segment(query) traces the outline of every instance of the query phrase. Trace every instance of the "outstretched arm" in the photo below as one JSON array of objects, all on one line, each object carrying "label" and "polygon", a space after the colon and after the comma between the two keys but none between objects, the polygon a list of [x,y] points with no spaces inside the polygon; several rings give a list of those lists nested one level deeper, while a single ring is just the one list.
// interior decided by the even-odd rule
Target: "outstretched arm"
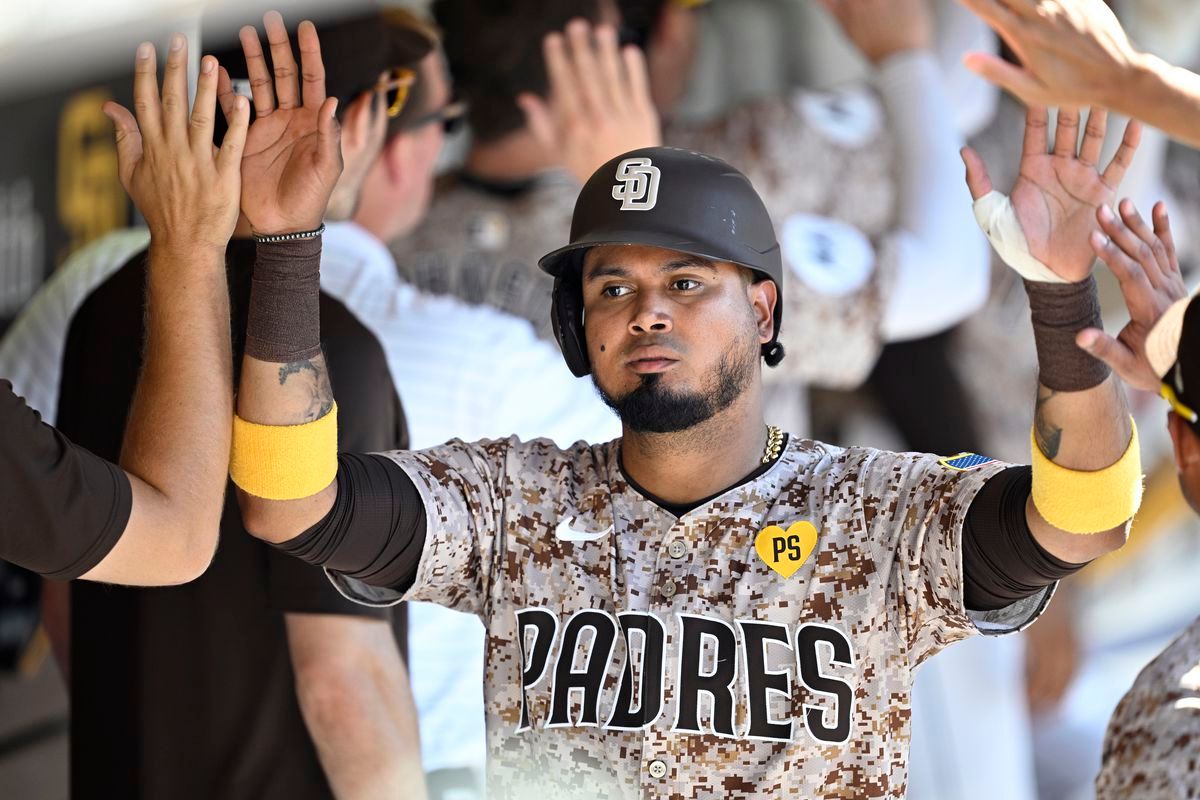
[{"label": "outstretched arm", "polygon": [[[1128,408],[1119,382],[1104,366],[1077,348],[1074,340],[1083,330],[1099,326],[1099,307],[1091,272],[1094,259],[1092,239],[1096,216],[1112,203],[1117,187],[1136,150],[1140,130],[1132,122],[1112,163],[1102,173],[1097,166],[1106,127],[1106,112],[1095,109],[1091,112],[1081,144],[1076,148],[1080,118],[1078,110],[1061,109],[1053,150],[1048,150],[1048,115],[1044,108],[1029,109],[1020,174],[1011,193],[1010,213],[1025,241],[1008,244],[1042,265],[1046,271],[1035,280],[1026,280],[1038,347],[1040,374],[1034,417],[1034,446],[1051,463],[1073,474],[1102,471],[1122,460],[1131,444],[1132,432]],[[1039,491],[1036,451],[1034,489],[1026,506],[1026,520],[1037,541],[1052,556],[1073,564],[1082,564],[1116,548],[1125,542],[1126,521],[1080,536],[1048,522],[1052,506],[1070,498],[1042,495],[1042,509],[1033,501]],[[992,185],[980,156],[965,149],[969,188],[978,203],[992,196]]]},{"label": "outstretched arm", "polygon": [[1013,66],[994,54],[972,53],[966,56],[967,67],[1013,93],[1026,103],[1043,106],[1102,106],[1148,123],[1193,146],[1200,146],[1200,76],[1135,49],[1105,0],[959,0],[987,22],[1020,58],[1022,66]]},{"label": "outstretched arm", "polygon": [[124,584],[171,584],[193,579],[205,570],[215,549],[226,479],[232,411],[228,294],[223,255],[237,219],[240,184],[239,165],[250,111],[243,100],[228,108],[229,131],[218,153],[212,143],[218,65],[212,56],[202,59],[195,104],[189,120],[186,77],[187,43],[180,33],[172,37],[160,99],[153,46],[146,42],[139,46],[135,69],[135,115],[113,102],[103,109],[116,125],[120,180],[147,221],[151,234],[147,273],[148,299],[144,363],[125,435],[120,464],[128,471],[132,490],[132,511],[123,535],[106,557],[81,577]]},{"label": "outstretched arm", "polygon": [[[302,63],[297,69],[283,20],[273,11],[264,18],[276,71],[274,79],[268,70],[256,30],[248,26],[239,33],[247,58],[257,117],[248,134],[243,170],[242,209],[257,236],[307,232],[318,229],[342,168],[335,99],[326,97],[319,39],[312,22],[302,22],[296,31]],[[248,318],[247,345],[242,367],[237,412],[242,422],[263,426],[298,426],[328,418],[335,404],[320,343],[319,294],[320,237],[313,236],[298,241],[259,245]],[[306,497],[272,500],[238,489],[246,529],[271,542],[287,541],[324,518],[337,496],[337,482],[333,481]],[[312,445],[324,451],[296,455],[328,461],[337,456],[335,439]],[[226,76],[222,76],[222,97],[233,97]],[[234,464],[239,460],[235,443]],[[302,71],[303,89],[297,80]]]}]

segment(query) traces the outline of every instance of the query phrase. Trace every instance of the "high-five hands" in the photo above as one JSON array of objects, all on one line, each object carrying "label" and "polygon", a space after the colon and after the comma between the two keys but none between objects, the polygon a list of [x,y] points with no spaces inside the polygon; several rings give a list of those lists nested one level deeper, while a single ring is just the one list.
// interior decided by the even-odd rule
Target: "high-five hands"
[{"label": "high-five hands", "polygon": [[249,107],[245,98],[233,98],[224,106],[229,128],[219,152],[212,146],[219,64],[211,55],[202,58],[195,101],[189,118],[186,69],[188,48],[184,35],[172,35],[160,97],[154,46],[146,41],[139,46],[135,60],[134,105],[136,116],[115,101],[104,104],[103,111],[113,121],[116,131],[119,176],[123,186],[147,221],[155,247],[212,248],[223,252],[237,223],[241,184],[240,166],[249,120]]},{"label": "high-five hands", "polygon": [[[297,68],[283,19],[277,11],[271,11],[263,16],[275,75],[268,69],[257,31],[251,26],[242,27],[239,34],[248,70],[256,117],[249,127],[241,166],[242,180],[241,208],[255,234],[275,234],[313,230],[321,224],[332,192],[341,173],[340,129],[335,117],[337,100],[325,96],[325,77],[317,31],[312,23],[304,20],[296,30],[302,64]],[[227,113],[236,99],[228,72],[220,70],[218,96]]]},{"label": "high-five hands", "polygon": [[579,18],[569,23],[565,35],[553,32],[544,39],[544,49],[550,88],[549,103],[534,94],[523,94],[517,100],[526,115],[532,134],[547,151],[560,153],[563,166],[583,183],[595,170],[614,157],[630,150],[662,144],[659,117],[651,99],[646,62],[641,50],[633,46],[619,47],[616,30],[607,24],[593,27]]},{"label": "high-five hands", "polygon": [[[1079,282],[1090,275],[1095,256],[1089,235],[1095,230],[1097,209],[1113,204],[1118,186],[1133,158],[1140,140],[1141,123],[1129,122],[1122,142],[1109,165],[1101,172],[1098,165],[1107,125],[1107,111],[1092,108],[1081,144],[1077,147],[1080,113],[1075,109],[1060,109],[1053,151],[1048,151],[1048,111],[1043,107],[1030,107],[1027,112],[1024,145],[1019,174],[1011,193],[1011,204],[1032,255],[1065,282]],[[973,198],[978,201],[994,189],[986,167],[980,156],[970,148],[964,148],[962,154],[967,170],[967,182]]]},{"label": "high-five hands", "polygon": [[1126,84],[1122,78],[1133,71],[1141,56],[1132,45],[1112,10],[1104,0],[959,0],[962,4],[983,18],[1004,40],[1019,58],[1022,66],[1010,64],[995,54],[971,53],[964,59],[968,68],[1011,92],[1027,104],[1050,106],[1061,105],[1085,106],[1094,104],[1112,107],[1111,96]]},{"label": "high-five hands", "polygon": [[1132,201],[1125,199],[1119,206],[1119,217],[1105,206],[1100,207],[1098,218],[1103,234],[1098,231],[1092,234],[1090,243],[1095,253],[1111,270],[1118,280],[1131,320],[1114,338],[1097,329],[1086,329],[1077,335],[1076,342],[1091,354],[1104,362],[1130,386],[1153,392],[1158,392],[1161,378],[1150,365],[1145,348],[1147,335],[1168,307],[1188,294],[1181,274],[1165,203],[1159,202],[1153,207],[1153,229],[1138,213]]}]

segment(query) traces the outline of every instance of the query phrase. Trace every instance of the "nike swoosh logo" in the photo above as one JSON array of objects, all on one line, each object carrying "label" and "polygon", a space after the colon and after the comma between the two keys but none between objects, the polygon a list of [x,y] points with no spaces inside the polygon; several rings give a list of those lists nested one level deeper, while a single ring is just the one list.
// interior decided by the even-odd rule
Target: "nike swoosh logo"
[{"label": "nike swoosh logo", "polygon": [[614,529],[613,524],[601,531],[583,531],[574,529],[571,525],[575,522],[575,518],[568,518],[559,522],[555,530],[555,537],[561,541],[572,542],[585,542],[596,541],[612,533]]}]

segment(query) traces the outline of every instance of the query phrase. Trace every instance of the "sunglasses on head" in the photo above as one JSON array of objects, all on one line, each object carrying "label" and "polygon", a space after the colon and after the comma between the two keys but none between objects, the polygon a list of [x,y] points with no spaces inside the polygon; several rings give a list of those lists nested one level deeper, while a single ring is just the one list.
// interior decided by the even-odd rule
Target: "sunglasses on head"
[{"label": "sunglasses on head", "polygon": [[387,77],[379,81],[375,86],[375,91],[384,92],[387,105],[387,115],[389,119],[394,119],[402,112],[409,96],[410,90],[416,79],[416,75],[413,70],[406,68],[395,68],[390,70]]}]

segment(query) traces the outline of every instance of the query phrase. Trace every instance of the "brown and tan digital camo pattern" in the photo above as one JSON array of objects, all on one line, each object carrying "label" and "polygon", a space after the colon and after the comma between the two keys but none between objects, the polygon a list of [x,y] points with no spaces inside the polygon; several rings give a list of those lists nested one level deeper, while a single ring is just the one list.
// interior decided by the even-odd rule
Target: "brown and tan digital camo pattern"
[{"label": "brown and tan digital camo pattern", "polygon": [[[894,154],[882,120],[883,108],[874,96],[862,90],[829,95],[801,92],[787,99],[748,106],[719,123],[699,128],[670,127],[665,133],[665,143],[718,156],[744,171],[762,197],[778,229],[791,215],[806,214],[838,220],[859,230],[875,245],[875,268],[869,280],[857,290],[833,299],[808,286],[794,269],[786,274],[783,341],[791,357],[765,375],[766,379],[844,388],[859,386],[874,365],[882,345],[880,330],[884,302],[895,273],[895,246],[888,235],[893,223],[896,190]],[[492,307],[531,321],[541,337],[551,341],[550,304],[553,280],[537,268],[538,259],[569,241],[571,216],[580,186],[568,174],[552,171],[539,176],[526,190],[505,194],[489,192],[453,178],[439,187],[428,217],[414,233],[392,244],[401,277],[418,289]],[[845,117],[840,122],[852,132],[841,137],[816,121],[831,116],[831,109]]]},{"label": "brown and tan digital camo pattern", "polygon": [[1143,670],[1115,710],[1106,735],[1101,769],[1096,782],[1096,800],[1183,800],[1200,796],[1200,624],[1199,619],[1189,627],[1162,653]]},{"label": "brown and tan digital camo pattern", "polygon": [[[428,523],[425,548],[409,599],[430,601],[480,616],[487,629],[485,696],[489,745],[488,790],[497,798],[903,798],[905,791],[913,669],[940,649],[985,627],[1002,633],[1033,622],[1051,590],[983,619],[971,619],[963,608],[960,543],[964,515],[979,488],[1006,465],[994,461],[971,471],[953,471],[931,456],[834,447],[793,438],[769,472],[678,519],[638,493],[621,474],[618,442],[560,450],[544,439],[524,444],[514,439],[387,454],[411,475],[422,495]],[[805,519],[817,528],[817,545],[790,580],[781,577],[755,552],[755,536],[770,524],[786,528]],[[331,575],[347,597],[371,604],[396,602],[399,594]],[[662,669],[656,672],[648,636],[627,632],[639,620],[647,631],[662,624]],[[710,696],[696,689],[703,676],[733,669],[731,687]],[[593,692],[554,691],[594,668]],[[784,686],[749,700],[768,672],[783,673]],[[750,630],[776,630],[786,641],[748,646]],[[614,730],[617,706],[636,709],[634,729]],[[593,620],[567,647],[561,646],[576,619]],[[789,722],[786,731],[769,733],[748,726]],[[545,622],[545,630],[518,626],[518,616]],[[637,696],[620,700],[626,681]],[[618,614],[625,635],[613,632]],[[586,711],[598,724],[584,725]]]},{"label": "brown and tan digital camo pattern", "polygon": [[469,303],[489,306],[530,321],[543,339],[554,342],[550,319],[553,279],[536,266],[542,256],[568,242],[573,209],[580,187],[567,173],[555,171],[538,176],[525,190],[508,194],[493,193],[453,179],[439,186],[427,217],[412,234],[391,244],[401,278],[420,290],[434,294],[450,295]]},{"label": "brown and tan digital camo pattern", "polygon": [[875,266],[866,283],[849,293],[831,297],[816,290],[790,262],[785,248],[784,319],[781,338],[789,356],[774,370],[764,370],[764,380],[796,382],[830,388],[852,388],[860,385],[876,362],[883,343],[881,329],[885,301],[895,278],[898,248],[890,234],[894,224],[897,193],[895,154],[883,120],[883,108],[877,97],[860,88],[833,94],[798,92],[786,100],[756,103],[712,124],[692,129],[675,126],[665,132],[666,143],[710,154],[733,164],[750,179],[769,211],[779,233],[792,215],[813,215],[848,224],[868,237],[875,251]]}]

